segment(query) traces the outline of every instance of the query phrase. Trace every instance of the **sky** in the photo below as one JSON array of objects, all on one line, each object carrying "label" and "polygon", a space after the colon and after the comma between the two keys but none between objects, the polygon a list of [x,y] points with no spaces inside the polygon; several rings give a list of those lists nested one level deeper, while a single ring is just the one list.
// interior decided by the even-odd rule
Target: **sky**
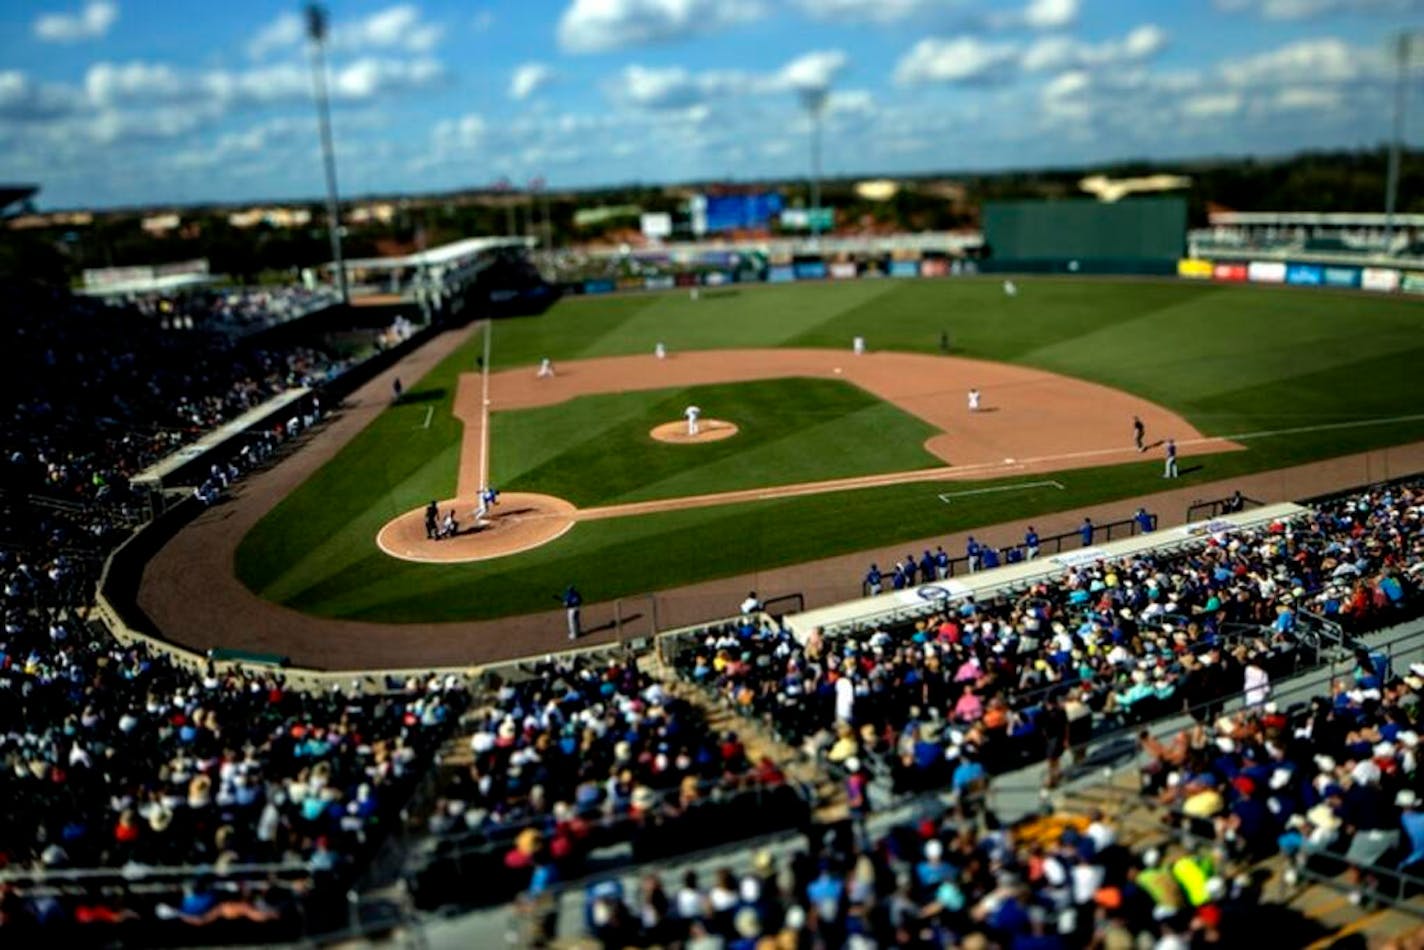
[{"label": "sky", "polygon": [[[330,0],[329,74],[342,196],[440,191],[543,179],[552,188],[800,176],[810,170],[808,103],[821,103],[825,175],[839,177],[1085,165],[1125,159],[1284,154],[1306,149],[1371,146],[1389,139],[1393,97],[1392,34],[1424,27],[1423,0],[588,0]],[[40,207],[97,207],[315,198],[324,191],[301,4],[280,0],[12,0],[0,6],[0,181],[38,182]],[[1424,111],[1424,37],[1421,31],[1410,85],[1418,111]],[[1418,143],[1424,122],[1412,117],[1405,137]]]}]

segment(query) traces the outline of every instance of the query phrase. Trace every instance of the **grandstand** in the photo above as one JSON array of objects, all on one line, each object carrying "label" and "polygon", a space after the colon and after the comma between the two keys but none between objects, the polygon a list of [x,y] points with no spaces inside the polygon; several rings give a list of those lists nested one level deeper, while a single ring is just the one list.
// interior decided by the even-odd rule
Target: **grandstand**
[{"label": "grandstand", "polygon": [[1233,260],[1259,259],[1305,261],[1326,264],[1418,266],[1424,263],[1424,241],[1418,236],[1424,227],[1424,214],[1272,212],[1214,211],[1208,215],[1209,227],[1191,230],[1188,235],[1189,256]]}]

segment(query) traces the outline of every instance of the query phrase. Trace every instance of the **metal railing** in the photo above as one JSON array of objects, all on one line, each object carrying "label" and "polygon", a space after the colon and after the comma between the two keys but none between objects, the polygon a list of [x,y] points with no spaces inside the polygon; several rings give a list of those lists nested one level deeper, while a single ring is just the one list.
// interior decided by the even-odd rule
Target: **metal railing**
[{"label": "metal railing", "polygon": [[1263,507],[1266,502],[1238,494],[1223,498],[1207,500],[1196,499],[1187,508],[1185,519],[1187,523],[1215,518],[1223,514],[1238,513],[1248,507]]},{"label": "metal railing", "polygon": [[[1090,540],[1084,542],[1082,528],[1040,538],[1036,558],[1053,555],[1085,547],[1098,542],[1136,536],[1143,531],[1135,517],[1116,521],[1092,525]],[[972,558],[967,554],[949,558],[945,577],[949,578],[974,573],[1028,560],[1028,546],[1022,542],[1005,545],[984,545],[998,553],[1018,552],[1019,557],[1012,561],[1005,555],[994,566],[971,569]],[[892,571],[885,574],[882,590],[892,588]],[[1149,514],[1151,531],[1156,531],[1159,523],[1157,514]],[[862,596],[871,596],[869,582],[862,582]],[[933,578],[919,577],[916,583],[930,583]],[[978,563],[983,564],[982,554]]]}]

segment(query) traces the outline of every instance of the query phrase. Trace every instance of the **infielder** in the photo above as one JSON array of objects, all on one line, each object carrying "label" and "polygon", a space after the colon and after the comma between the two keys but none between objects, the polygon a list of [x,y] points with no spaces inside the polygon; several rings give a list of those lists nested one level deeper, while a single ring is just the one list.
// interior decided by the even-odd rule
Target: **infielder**
[{"label": "infielder", "polygon": [[853,338],[853,351],[855,355],[863,355],[866,349],[865,339],[861,336],[857,336]]},{"label": "infielder", "polygon": [[553,377],[555,374],[551,359],[544,357],[541,361],[537,376],[539,378]]},{"label": "infielder", "polygon": [[1145,452],[1145,426],[1139,416],[1133,416],[1133,429],[1135,445],[1139,453]]},{"label": "infielder", "polygon": [[667,354],[665,345],[661,342],[657,342],[655,345],[654,352],[655,358],[661,360],[665,359]]},{"label": "infielder", "polygon": [[474,516],[476,523],[481,523],[489,512],[497,503],[499,492],[492,487],[486,487],[480,493],[478,507]]},{"label": "infielder", "polygon": [[976,388],[970,388],[967,395],[968,405],[969,412],[975,412],[979,411],[980,407],[981,396],[980,391]]},{"label": "infielder", "polygon": [[1165,453],[1164,478],[1178,478],[1177,448],[1174,439],[1167,438],[1165,445]]},{"label": "infielder", "polygon": [[700,408],[694,405],[686,408],[684,414],[687,420],[687,435],[696,437],[700,432],[698,421],[701,412]]}]

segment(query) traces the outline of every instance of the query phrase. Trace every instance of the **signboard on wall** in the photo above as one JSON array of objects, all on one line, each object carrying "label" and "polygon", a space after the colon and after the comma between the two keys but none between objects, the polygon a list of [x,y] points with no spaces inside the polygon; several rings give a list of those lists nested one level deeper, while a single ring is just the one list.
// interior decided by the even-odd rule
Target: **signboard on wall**
[{"label": "signboard on wall", "polygon": [[1211,261],[1202,259],[1186,258],[1178,260],[1177,271],[1180,277],[1196,279],[1210,279],[1213,275],[1213,266]]},{"label": "signboard on wall", "polygon": [[1251,282],[1270,283],[1283,283],[1286,278],[1286,263],[1278,261],[1253,261],[1248,264],[1247,273],[1248,278]]},{"label": "signboard on wall", "polygon": [[667,213],[646,213],[641,215],[641,230],[643,235],[652,240],[661,240],[672,236],[672,216]]},{"label": "signboard on wall", "polygon": [[1368,290],[1387,292],[1393,292],[1399,288],[1401,275],[1399,270],[1391,268],[1364,268],[1361,273],[1361,288]]}]

